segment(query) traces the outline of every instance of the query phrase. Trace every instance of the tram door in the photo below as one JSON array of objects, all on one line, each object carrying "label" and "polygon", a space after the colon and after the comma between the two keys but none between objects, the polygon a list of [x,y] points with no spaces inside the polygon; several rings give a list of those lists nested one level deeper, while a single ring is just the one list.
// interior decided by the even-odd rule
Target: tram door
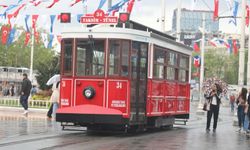
[{"label": "tram door", "polygon": [[147,86],[147,72],[148,56],[147,58],[148,52],[148,44],[140,42],[133,41],[132,43],[131,56],[131,110],[131,119],[130,117],[131,124],[144,124],[146,121],[146,106]]}]

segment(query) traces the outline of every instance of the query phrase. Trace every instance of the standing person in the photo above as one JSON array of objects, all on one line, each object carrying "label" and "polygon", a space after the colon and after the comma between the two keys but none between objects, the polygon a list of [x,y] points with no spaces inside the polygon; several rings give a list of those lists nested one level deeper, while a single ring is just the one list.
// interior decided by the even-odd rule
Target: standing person
[{"label": "standing person", "polygon": [[249,90],[248,97],[246,103],[245,102],[244,114],[245,118],[244,116],[244,123],[243,128],[244,126],[244,130],[248,135],[249,131],[249,122],[250,108],[249,109],[250,105],[249,107],[250,103],[250,88]]},{"label": "standing person", "polygon": [[52,116],[55,120],[56,110],[58,109],[59,105],[59,101],[60,87],[60,82],[57,82],[56,87],[53,91],[52,96],[51,94],[51,99],[50,99],[53,105]]},{"label": "standing person", "polygon": [[222,91],[219,85],[215,84],[212,87],[212,92],[210,92],[210,94],[206,97],[210,102],[210,110],[207,111],[207,118],[206,131],[209,132],[210,130],[210,126],[212,115],[214,119],[213,126],[213,132],[216,132],[218,117],[219,113],[219,109],[221,102],[221,93]]},{"label": "standing person", "polygon": [[14,85],[11,85],[10,90],[10,96],[14,96],[15,92],[14,94]]},{"label": "standing person", "polygon": [[31,86],[32,88],[31,82],[28,78],[26,73],[24,73],[23,76],[23,80],[21,88],[21,91],[20,102],[24,109],[24,113],[22,114],[27,115],[28,111],[28,98],[30,94]]},{"label": "standing person", "polygon": [[235,98],[236,100],[234,93],[231,93],[229,98],[230,100],[231,112],[234,112]]},{"label": "standing person", "polygon": [[242,88],[240,93],[239,94],[239,95],[236,102],[237,106],[238,106],[237,111],[238,123],[239,129],[236,131],[241,132],[242,128],[242,127],[244,124],[244,117],[245,119],[244,111],[245,103],[246,105],[247,90],[246,88]]}]

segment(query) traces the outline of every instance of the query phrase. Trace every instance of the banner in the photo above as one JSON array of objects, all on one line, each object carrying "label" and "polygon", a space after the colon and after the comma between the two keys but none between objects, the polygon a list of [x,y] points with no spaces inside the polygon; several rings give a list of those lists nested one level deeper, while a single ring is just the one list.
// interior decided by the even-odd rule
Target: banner
[{"label": "banner", "polygon": [[214,12],[213,19],[214,21],[218,19],[218,14],[219,4],[219,0],[214,0]]},{"label": "banner", "polygon": [[2,40],[2,44],[4,45],[7,44],[8,36],[9,36],[10,28],[9,26],[2,26],[1,31],[2,35],[2,39],[0,40]]}]

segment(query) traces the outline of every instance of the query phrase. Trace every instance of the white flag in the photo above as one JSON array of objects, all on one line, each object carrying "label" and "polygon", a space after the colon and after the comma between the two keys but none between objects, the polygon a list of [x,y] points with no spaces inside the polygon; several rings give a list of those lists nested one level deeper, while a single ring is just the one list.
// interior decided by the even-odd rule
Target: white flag
[{"label": "white flag", "polygon": [[41,33],[41,37],[45,47],[46,49],[48,46],[48,35],[45,33]]}]

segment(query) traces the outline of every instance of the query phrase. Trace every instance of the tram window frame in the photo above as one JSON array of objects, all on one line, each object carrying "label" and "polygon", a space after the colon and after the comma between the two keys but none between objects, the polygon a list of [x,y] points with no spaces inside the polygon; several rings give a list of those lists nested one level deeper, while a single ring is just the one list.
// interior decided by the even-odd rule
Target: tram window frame
[{"label": "tram window frame", "polygon": [[[153,78],[159,79],[163,79],[165,78],[166,70],[167,63],[166,62],[166,57],[167,49],[162,48],[157,46],[154,47],[153,63]],[[159,68],[163,69],[163,74],[160,76],[158,72],[156,75],[157,69],[158,66]],[[156,58],[157,54],[159,56],[163,56],[163,60],[162,62],[157,60],[157,56]]]},{"label": "tram window frame", "polygon": [[[62,67],[61,65],[62,71],[62,75],[66,75],[70,76],[73,75],[73,59],[74,43],[74,39],[72,38],[68,38],[70,39],[62,39],[61,43],[62,47],[61,50],[62,48],[61,52],[62,52],[61,58],[62,57],[61,61]],[[69,65],[68,64],[66,60],[64,59],[66,59],[65,52],[65,46],[68,46],[66,45],[71,45],[71,55],[69,55],[69,59],[70,65]],[[65,69],[66,67],[65,65],[68,65],[68,66],[66,66],[70,68]],[[65,43],[67,42],[72,42],[70,43]]]},{"label": "tram window frame", "polygon": [[[178,78],[179,66],[178,68],[179,62],[179,53],[175,52],[171,50],[168,50],[166,56],[167,63],[167,67],[165,77],[168,80],[179,81]],[[170,72],[170,69],[174,71],[174,73]],[[175,57],[170,57],[172,56],[177,56]]]},{"label": "tram window frame", "polygon": [[[105,61],[106,49],[105,51],[106,44],[106,40],[104,39],[93,39],[95,41],[92,41],[92,39],[87,39],[79,38],[80,39],[76,39],[76,61],[75,59],[76,67],[76,76],[99,76],[103,77],[105,74]],[[85,52],[81,55],[79,53],[82,48],[83,52],[85,48]],[[79,59],[83,60],[82,61],[82,65],[80,67],[79,64]],[[100,52],[100,57],[97,56],[98,53],[96,52]],[[90,50],[91,48],[92,50],[93,51],[88,51],[88,46]],[[79,58],[79,56],[85,56],[83,58]],[[80,47],[84,45],[83,44],[87,45],[85,46],[87,47]],[[81,68],[84,70],[80,70],[78,73],[79,68]],[[86,42],[82,44],[78,44],[82,42]],[[96,62],[94,61],[95,59],[96,61]],[[93,44],[95,45],[90,45]]]},{"label": "tram window frame", "polygon": [[[179,67],[178,80],[181,82],[188,82],[189,70],[189,57],[187,55],[181,54],[179,56]],[[185,59],[184,62],[181,60]]]},{"label": "tram window frame", "polygon": [[[130,56],[131,42],[130,40],[116,39],[109,39],[108,43],[108,76],[117,77],[129,77],[130,75]],[[117,46],[117,48],[113,49],[112,44],[116,44]],[[116,52],[114,56],[112,57],[111,57],[114,52]]]}]

